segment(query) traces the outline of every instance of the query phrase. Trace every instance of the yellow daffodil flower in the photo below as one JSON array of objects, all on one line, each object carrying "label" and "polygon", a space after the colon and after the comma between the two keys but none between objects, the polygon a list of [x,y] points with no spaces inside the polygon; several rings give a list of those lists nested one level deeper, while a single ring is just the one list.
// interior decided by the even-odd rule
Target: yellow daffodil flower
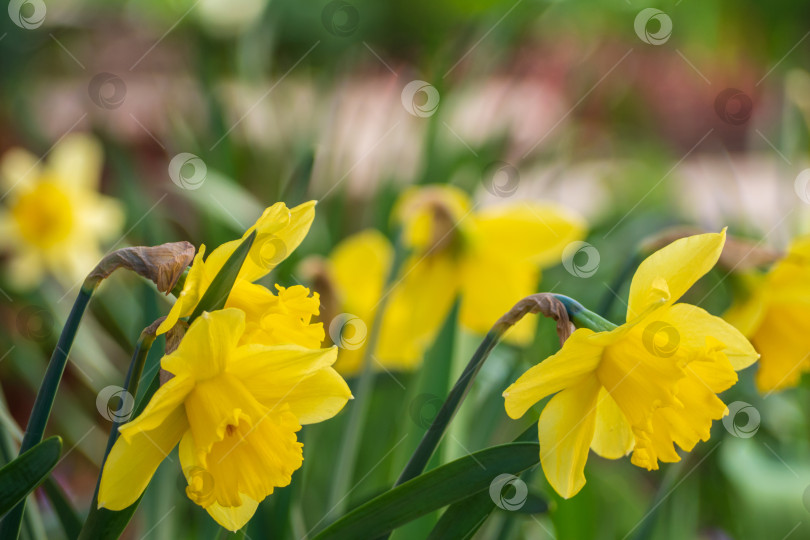
[{"label": "yellow daffodil flower", "polygon": [[810,236],[805,236],[794,241],[789,248],[787,256],[775,264],[766,274],[750,273],[742,277],[747,283],[747,296],[734,303],[724,317],[750,339],[762,357],[755,378],[758,389],[762,392],[776,391],[797,385],[803,372],[810,371],[810,348],[807,337],[810,333]]},{"label": "yellow daffodil flower", "polygon": [[[394,209],[394,216],[401,224],[404,243],[411,253],[391,289],[383,319],[377,355],[379,361],[385,365],[412,369],[418,365],[426,348],[431,344],[456,299],[460,297],[460,325],[474,332],[486,333],[495,321],[517,301],[535,291],[540,278],[540,268],[561,262],[561,255],[567,245],[583,236],[586,225],[577,214],[555,203],[522,202],[479,210],[475,209],[464,192],[451,186],[430,186],[423,188],[412,188],[404,193]],[[516,344],[527,344],[534,335],[534,321],[527,319],[511,329],[505,339]]]},{"label": "yellow daffodil flower", "polygon": [[[321,422],[337,414],[352,396],[345,382],[331,367],[336,358],[337,349],[306,348],[296,345],[271,345],[255,341],[257,334],[248,332],[244,312],[233,307],[201,315],[193,322],[176,350],[161,360],[161,367],[173,375],[155,394],[141,415],[120,427],[120,435],[109,455],[102,474],[98,498],[99,507],[121,510],[134,503],[145,489],[159,464],[179,442],[180,462],[189,484],[186,490],[189,497],[208,512],[219,524],[232,532],[241,528],[255,512],[258,504],[276,488],[288,485],[293,472],[303,464],[302,445],[295,436],[301,425]],[[294,312],[297,301],[312,302],[288,297],[284,289],[278,297]],[[288,317],[299,317],[298,313],[290,313]]]},{"label": "yellow daffodil flower", "polygon": [[626,323],[612,330],[595,332],[586,328],[577,329],[556,354],[530,369],[504,392],[506,413],[513,418],[519,418],[546,396],[554,395],[541,412],[538,425],[541,462],[549,483],[563,498],[574,496],[585,484],[584,468],[590,448],[604,458],[617,459],[632,452],[631,463],[649,470],[658,468],[658,462],[676,462],[681,460],[673,444],[690,452],[697,442],[709,440],[711,423],[728,412],[717,395],[737,382],[736,371],[751,365],[759,356],[743,335],[728,323],[696,306],[675,302],[702,276],[712,268],[720,256],[725,240],[725,231],[680,239],[654,253],[640,265],[631,283]]},{"label": "yellow daffodil flower", "polygon": [[[276,301],[270,298],[271,293],[262,287],[251,283],[266,275],[296,249],[308,232],[314,218],[315,201],[310,201],[290,209],[282,202],[278,202],[265,210],[260,218],[246,231],[241,239],[228,242],[219,246],[203,261],[206,246],[202,244],[190,268],[181,292],[166,318],[157,330],[160,335],[174,326],[179,318],[191,315],[196,306],[213,280],[230,256],[243,240],[255,230],[257,235],[234,284],[226,307],[242,307],[248,315],[260,313],[257,306]],[[237,306],[234,302],[235,297],[245,299]],[[247,306],[256,306],[252,310]]]},{"label": "yellow daffodil flower", "polygon": [[102,151],[99,143],[89,135],[73,134],[67,136],[53,147],[44,163],[26,150],[15,148],[8,151],[0,161],[0,177],[6,209],[0,212],[0,250],[10,252],[11,257],[7,276],[14,286],[21,289],[37,286],[45,273],[53,274],[65,287],[71,287],[87,275],[102,257],[100,243],[115,239],[120,234],[124,219],[123,208],[116,200],[98,194],[102,162]]}]

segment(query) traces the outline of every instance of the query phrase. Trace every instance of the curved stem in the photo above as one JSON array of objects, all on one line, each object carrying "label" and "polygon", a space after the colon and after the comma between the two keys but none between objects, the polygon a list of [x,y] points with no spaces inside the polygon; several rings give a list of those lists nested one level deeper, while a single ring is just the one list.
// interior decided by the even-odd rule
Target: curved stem
[{"label": "curved stem", "polygon": [[[92,296],[100,280],[88,278],[83,284],[52,354],[42,383],[37,393],[36,399],[24,434],[19,453],[23,453],[42,441],[45,429],[54,403],[57,390],[65,369],[69,353],[72,347],[79,325]],[[9,539],[14,539],[18,537],[25,507],[25,500],[10,511],[0,523],[0,538]]]}]

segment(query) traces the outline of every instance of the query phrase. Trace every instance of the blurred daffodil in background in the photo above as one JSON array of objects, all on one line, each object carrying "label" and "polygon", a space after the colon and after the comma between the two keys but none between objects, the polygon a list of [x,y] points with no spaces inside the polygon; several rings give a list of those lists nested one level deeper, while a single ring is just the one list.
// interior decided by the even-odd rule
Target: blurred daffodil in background
[{"label": "blurred daffodil in background", "polygon": [[765,273],[753,270],[740,276],[741,287],[740,296],[726,313],[724,317],[751,340],[758,352],[762,355],[755,378],[758,389],[764,393],[796,386],[804,372],[810,370],[810,346],[807,338],[810,333],[810,236],[803,236],[792,242],[785,257],[776,263]]},{"label": "blurred daffodil in background", "polygon": [[[563,251],[568,244],[583,237],[586,227],[583,219],[574,212],[558,204],[527,201],[478,209],[463,191],[453,186],[439,185],[406,190],[395,205],[393,219],[402,225],[403,245],[411,252],[390,291],[389,305],[383,317],[378,354],[379,360],[387,365],[415,366],[434,339],[456,298],[460,298],[459,320],[462,327],[479,334],[485,334],[495,321],[517,301],[535,291],[543,268],[560,263]],[[521,345],[528,344],[534,335],[534,321],[526,319],[514,327],[506,336],[507,341]]]},{"label": "blurred daffodil in background", "polygon": [[[564,247],[585,235],[585,222],[573,211],[553,203],[524,202],[477,210],[466,193],[458,188],[444,185],[409,189],[399,198],[393,213],[394,222],[402,227],[403,243],[410,254],[388,288],[385,284],[394,256],[394,248],[385,236],[374,230],[362,231],[342,241],[329,256],[325,269],[328,286],[341,310],[357,317],[370,328],[378,307],[386,301],[373,364],[389,369],[412,370],[419,366],[426,349],[430,346],[456,299],[461,298],[460,324],[469,331],[482,334],[516,301],[534,291],[540,279],[540,268],[560,263]],[[343,373],[354,374],[360,369],[365,348],[350,344],[339,353],[338,369]],[[507,334],[506,340],[519,345],[528,345],[534,334],[535,322],[526,318]]]},{"label": "blurred daffodil in background", "polygon": [[173,375],[156,393],[141,415],[123,426],[103,470],[99,492],[99,507],[120,511],[138,500],[161,462],[179,442],[181,464],[189,484],[187,495],[227,530],[237,531],[252,517],[260,501],[272,493],[274,488],[289,485],[292,473],[303,464],[302,445],[295,436],[303,424],[321,422],[337,414],[352,396],[342,378],[330,367],[336,359],[336,349],[310,349],[295,345],[270,345],[247,334],[245,313],[232,307],[201,315],[191,325],[177,349],[162,359],[161,368]]},{"label": "blurred daffodil in background", "polygon": [[559,352],[530,369],[504,392],[506,412],[511,418],[520,418],[535,404],[547,396],[554,394],[541,413],[538,426],[541,462],[550,484],[561,496],[568,498],[579,492],[586,482],[584,472],[589,449],[606,458],[617,459],[632,452],[631,463],[647,469],[658,469],[658,462],[676,462],[681,460],[673,444],[690,452],[699,440],[709,440],[711,423],[727,414],[726,405],[716,396],[737,382],[736,371],[750,366],[759,357],[753,347],[739,331],[723,320],[695,306],[676,302],[694,283],[714,266],[720,256],[725,240],[724,231],[680,239],[654,253],[642,262],[632,280],[625,325],[599,331],[577,328]]},{"label": "blurred daffodil in background", "polygon": [[0,179],[2,183],[4,207],[0,212],[0,250],[11,254],[7,270],[8,279],[16,288],[27,289],[36,286],[47,273],[53,275],[67,288],[82,280],[101,258],[103,242],[115,240],[120,235],[124,220],[123,206],[117,200],[98,194],[103,157],[100,143],[90,135],[71,134],[56,144],[43,161],[21,147],[10,149],[0,159]]}]

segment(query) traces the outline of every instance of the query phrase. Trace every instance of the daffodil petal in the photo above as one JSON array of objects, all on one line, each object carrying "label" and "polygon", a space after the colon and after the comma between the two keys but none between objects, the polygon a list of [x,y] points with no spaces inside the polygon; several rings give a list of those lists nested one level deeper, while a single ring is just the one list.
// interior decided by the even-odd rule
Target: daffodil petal
[{"label": "daffodil petal", "polygon": [[586,229],[584,219],[564,206],[548,202],[525,201],[512,205],[496,206],[482,210],[475,218],[476,228],[476,243],[502,258],[514,261],[525,261],[541,266],[560,264],[563,251],[568,244],[583,237]]},{"label": "daffodil petal", "polygon": [[0,181],[5,192],[11,192],[18,189],[23,190],[33,184],[41,174],[40,160],[33,154],[21,148],[12,148],[5,153],[0,160]]},{"label": "daffodil petal", "polygon": [[330,274],[335,283],[337,290],[341,292],[343,309],[362,318],[368,318],[374,312],[381,295],[393,257],[393,249],[388,239],[376,230],[370,229],[356,234],[344,240],[334,249],[329,258]]},{"label": "daffodil petal", "polygon": [[161,367],[172,374],[190,376],[200,380],[209,378],[225,370],[226,360],[235,349],[245,329],[245,313],[232,307],[209,313],[205,312],[192,323],[177,349],[161,360]]},{"label": "daffodil petal", "polygon": [[807,337],[810,333],[810,321],[807,317],[806,311],[800,308],[788,308],[775,312],[768,312],[752,339],[757,349],[762,355],[755,378],[758,389],[762,392],[770,392],[796,386],[804,372],[810,371],[810,348],[807,343]]},{"label": "daffodil petal", "polygon": [[418,366],[426,349],[433,341],[452,306],[458,291],[457,265],[449,255],[442,254],[421,258],[413,257],[405,265],[402,278],[393,284],[383,317],[376,356],[383,365],[390,369],[412,369]]},{"label": "daffodil petal", "polygon": [[594,435],[597,412],[597,400],[601,386],[596,377],[588,377],[555,395],[543,409],[538,424],[541,464],[549,483],[560,496],[567,499],[579,492],[586,482],[584,471],[590,446]]},{"label": "daffodil petal", "polygon": [[741,370],[751,365],[759,358],[759,354],[741,332],[724,320],[708,313],[701,308],[688,304],[676,304],[670,308],[662,311],[656,317],[670,324],[677,330],[681,346],[685,346],[696,349],[701,349],[705,347],[707,338],[711,337],[723,343],[725,347],[723,351],[736,371]]},{"label": "daffodil petal", "polygon": [[587,338],[595,333],[588,329],[578,329],[569,338],[559,352],[531,368],[504,391],[506,413],[513,419],[520,418],[532,406],[547,396],[578,384],[592,375],[598,366],[604,349]]},{"label": "daffodil petal", "polygon": [[302,424],[321,422],[337,414],[351,397],[351,393],[345,381],[330,366],[336,361],[337,347],[326,349],[306,349],[295,346],[266,347],[253,345],[241,347],[228,367],[228,371],[238,378],[258,401],[272,410],[286,403]]},{"label": "daffodil petal", "polygon": [[652,254],[643,261],[634,275],[630,288],[627,321],[631,320],[644,311],[651,304],[659,298],[651,298],[651,292],[661,288],[655,283],[662,279],[666,284],[669,294],[668,302],[674,303],[701,277],[707,273],[716,263],[722,251],[725,240],[725,229],[720,233],[707,233],[679,239]]},{"label": "daffodil petal", "polygon": [[47,165],[48,173],[60,181],[74,187],[79,187],[92,190],[97,190],[99,184],[103,159],[103,151],[101,145],[94,137],[79,133],[75,133],[67,136],[54,147],[48,157]]},{"label": "daffodil petal", "polygon": [[[524,259],[510,259],[490,253],[468,259],[463,266],[461,282],[461,301],[459,319],[463,326],[479,334],[485,334],[501,316],[511,309],[516,302],[536,291],[539,278],[539,271],[537,265]],[[534,336],[535,318],[527,317],[523,319],[531,324],[523,324],[507,333],[508,340],[525,346]]]},{"label": "daffodil petal", "polygon": [[590,448],[597,454],[604,458],[611,459],[618,459],[632,452],[635,442],[630,425],[619,407],[607,391],[603,387],[599,393],[594,436]]},{"label": "daffodil petal", "polygon": [[119,431],[123,439],[131,440],[141,432],[150,432],[160,427],[177,410],[182,410],[182,403],[193,387],[194,380],[186,376],[177,376],[167,381],[156,391],[143,411],[138,417],[120,427]]},{"label": "daffodil petal", "polygon": [[[259,502],[241,493],[242,505],[234,507],[223,506],[216,502],[211,503],[204,507],[211,517],[224,528],[231,531],[236,531],[242,528],[254,515]],[[208,484],[213,482],[213,477],[203,468],[201,463],[197,458],[194,449],[193,436],[188,431],[181,440],[178,452],[184,476],[189,483],[197,478],[201,484],[199,488],[204,493],[190,494],[195,497],[206,497],[211,494],[206,492],[213,488]]]},{"label": "daffodil petal", "polygon": [[205,244],[201,245],[194,258],[187,275],[180,295],[175,302],[164,320],[159,326],[156,332],[159,336],[172,328],[180,318],[191,314],[199,301],[202,295],[204,264],[203,259],[206,249]]},{"label": "daffodil petal", "polygon": [[[292,388],[283,399],[289,405],[291,411],[302,425],[317,423],[333,417],[342,410],[352,395],[348,385],[338,372],[331,368],[324,368],[307,377],[302,383]],[[265,403],[275,401],[283,397],[279,395],[268,399]]]},{"label": "daffodil petal", "polygon": [[183,434],[188,428],[183,408],[175,408],[156,428],[148,431],[140,431],[128,439],[120,436],[108,456],[102,472],[98,496],[98,506],[115,511],[122,510],[134,503],[144,491],[159,465],[179,442]]}]

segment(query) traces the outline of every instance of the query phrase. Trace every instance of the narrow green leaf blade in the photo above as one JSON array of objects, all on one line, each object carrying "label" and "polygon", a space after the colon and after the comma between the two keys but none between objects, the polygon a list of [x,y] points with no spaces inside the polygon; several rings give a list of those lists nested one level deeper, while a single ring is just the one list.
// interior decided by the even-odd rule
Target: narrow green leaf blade
[{"label": "narrow green leaf blade", "polygon": [[465,540],[471,538],[482,525],[495,507],[492,501],[488,491],[482,491],[452,505],[446,510],[432,530],[427,538],[429,540]]},{"label": "narrow green leaf blade", "polygon": [[47,477],[44,482],[42,487],[52,505],[65,533],[66,537],[70,540],[75,540],[78,536],[82,526],[82,521],[65,493],[52,477]]},{"label": "narrow green leaf blade", "polygon": [[539,444],[529,442],[521,442],[497,446],[474,453],[432,470],[402,484],[382,494],[352,511],[318,534],[315,540],[327,540],[365,538],[375,538],[428,513],[462,500],[480,491],[488,490],[492,481],[501,474],[517,474],[539,462]]},{"label": "narrow green leaf blade", "polygon": [[0,469],[0,515],[4,515],[19,503],[40,484],[56,465],[61,454],[62,442],[59,437],[51,437],[37,444]]},{"label": "narrow green leaf blade", "polygon": [[234,251],[217,274],[198,303],[192,314],[189,318],[189,324],[205,311],[209,312],[223,308],[239,273],[253,243],[256,237],[255,229]]}]

